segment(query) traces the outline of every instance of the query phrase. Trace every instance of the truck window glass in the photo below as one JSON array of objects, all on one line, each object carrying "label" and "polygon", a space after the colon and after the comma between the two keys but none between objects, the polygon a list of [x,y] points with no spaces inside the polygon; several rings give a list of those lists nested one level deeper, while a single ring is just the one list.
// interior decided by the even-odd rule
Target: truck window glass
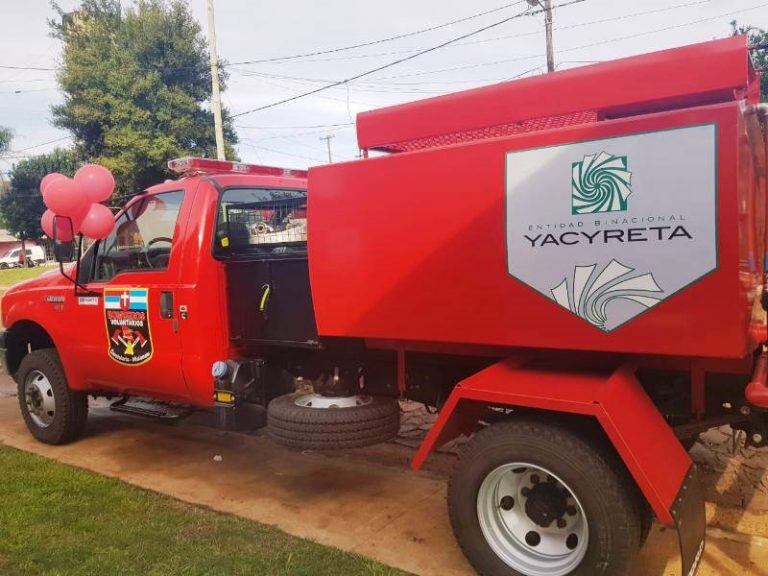
[{"label": "truck window glass", "polygon": [[120,272],[143,270],[162,270],[168,267],[176,222],[183,199],[183,192],[175,191],[145,197],[134,203],[117,219],[115,227],[111,234],[96,247],[96,261],[94,281],[107,281]]},{"label": "truck window glass", "polygon": [[306,211],[306,191],[300,190],[280,189],[238,188],[224,190],[221,196],[216,230],[215,253],[220,256],[270,258],[301,257],[306,255],[307,224]]}]

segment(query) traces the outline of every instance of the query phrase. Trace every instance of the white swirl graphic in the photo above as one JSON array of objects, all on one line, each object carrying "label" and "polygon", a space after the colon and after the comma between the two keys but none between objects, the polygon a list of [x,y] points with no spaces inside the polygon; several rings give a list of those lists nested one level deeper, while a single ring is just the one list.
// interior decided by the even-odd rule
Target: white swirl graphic
[{"label": "white swirl graphic", "polygon": [[576,266],[572,278],[567,278],[550,290],[554,300],[563,307],[601,329],[607,331],[608,316],[607,307],[612,300],[623,299],[633,301],[647,308],[654,306],[663,299],[664,292],[658,285],[651,273],[632,275],[634,269],[624,265],[614,259],[596,274],[597,264],[586,266]]}]

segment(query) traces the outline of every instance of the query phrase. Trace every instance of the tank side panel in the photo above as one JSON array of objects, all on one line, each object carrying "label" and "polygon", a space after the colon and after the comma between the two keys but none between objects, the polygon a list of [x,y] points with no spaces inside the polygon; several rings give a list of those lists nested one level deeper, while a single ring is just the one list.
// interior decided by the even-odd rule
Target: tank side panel
[{"label": "tank side panel", "polygon": [[[313,297],[320,335],[453,343],[716,357],[743,357],[747,352],[743,300],[739,283],[739,255],[736,159],[738,106],[730,104],[671,112],[439,149],[311,169],[309,180],[309,256]],[[607,333],[558,305],[553,298],[513,277],[508,271],[505,208],[505,156],[511,152],[707,124],[717,125],[717,253],[710,270],[643,314]],[[534,264],[544,270],[552,265],[546,249]],[[689,195],[695,208],[697,190],[674,190],[675,194]],[[570,177],[566,177],[563,194],[570,195]],[[676,151],[684,161],[686,149]]]}]

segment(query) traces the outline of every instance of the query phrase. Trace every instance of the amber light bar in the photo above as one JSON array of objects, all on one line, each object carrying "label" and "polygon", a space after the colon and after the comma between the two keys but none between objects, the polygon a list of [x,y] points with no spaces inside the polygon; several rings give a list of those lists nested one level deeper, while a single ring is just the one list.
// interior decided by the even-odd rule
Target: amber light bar
[{"label": "amber light bar", "polygon": [[177,174],[189,176],[194,174],[215,173],[228,173],[251,174],[303,178],[307,178],[307,171],[267,166],[204,158],[187,157],[170,160],[167,165],[169,170]]}]

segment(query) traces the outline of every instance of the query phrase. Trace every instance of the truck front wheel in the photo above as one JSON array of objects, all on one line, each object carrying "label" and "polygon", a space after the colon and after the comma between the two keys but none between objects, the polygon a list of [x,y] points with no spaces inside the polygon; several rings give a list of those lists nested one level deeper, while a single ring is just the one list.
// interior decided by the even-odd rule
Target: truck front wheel
[{"label": "truck front wheel", "polygon": [[82,434],[86,424],[88,409],[88,400],[86,394],[75,392],[69,389],[61,362],[55,350],[50,348],[32,351],[22,359],[16,375],[20,408],[27,427],[35,438],[47,444],[64,444],[72,441]]},{"label": "truck front wheel", "polygon": [[449,483],[448,496],[449,513],[456,537],[466,556],[481,575],[508,576],[622,575],[627,572],[640,546],[642,520],[635,490],[631,479],[619,462],[570,430],[534,420],[522,419],[494,424],[479,432],[465,447]]}]

